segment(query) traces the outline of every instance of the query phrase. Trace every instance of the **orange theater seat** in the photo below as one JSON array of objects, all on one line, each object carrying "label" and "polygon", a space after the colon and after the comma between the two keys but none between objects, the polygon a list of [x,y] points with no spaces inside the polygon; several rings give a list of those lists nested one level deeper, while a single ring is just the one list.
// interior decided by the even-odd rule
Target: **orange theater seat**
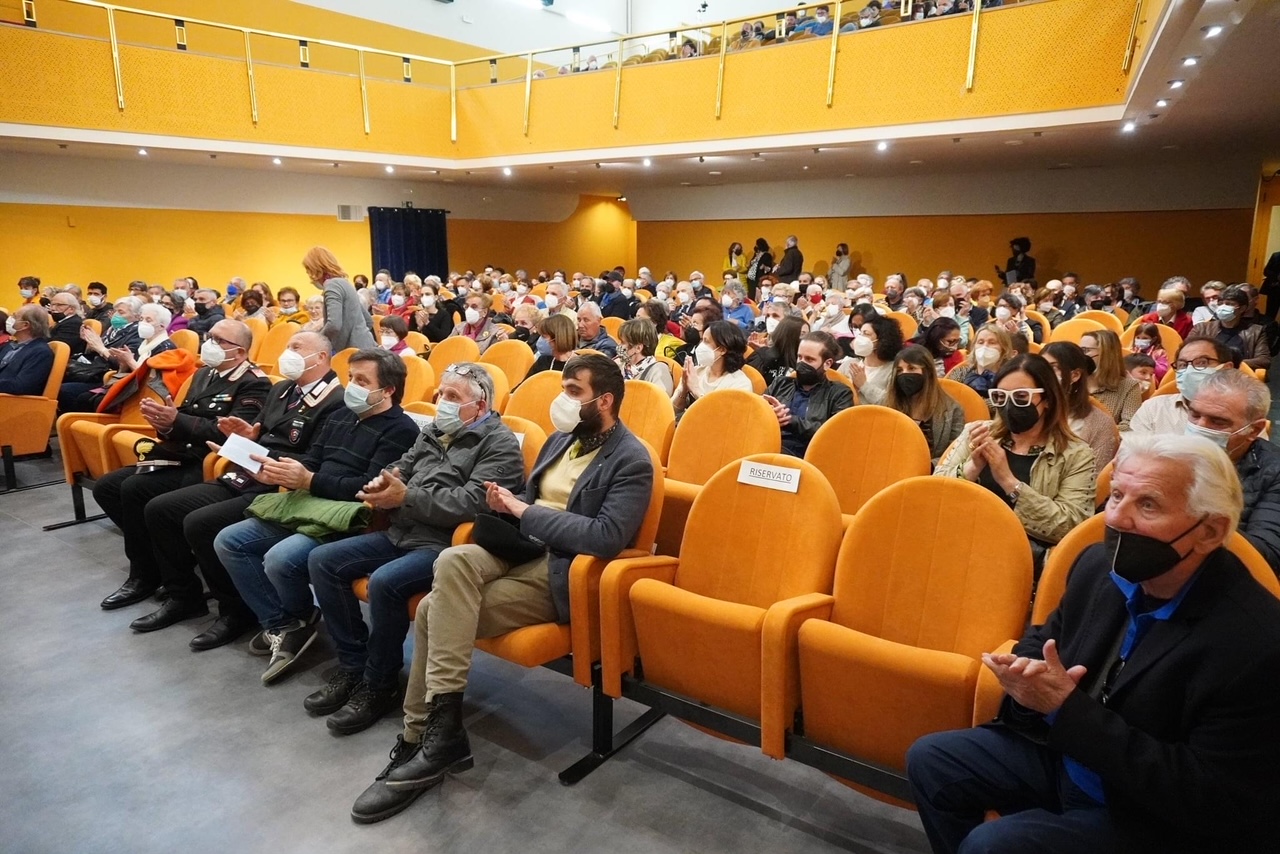
[{"label": "orange theater seat", "polygon": [[[903,800],[909,798],[903,778],[907,748],[919,737],[932,732],[968,727],[995,717],[1001,694],[997,683],[980,680],[983,653],[993,651],[1021,636],[1032,583],[1032,556],[1023,528],[1013,512],[989,491],[962,480],[916,477],[888,486],[863,506],[844,535],[837,563],[832,597],[826,597],[825,615],[816,605],[799,631],[797,648],[765,646],[765,660],[780,660],[785,678],[765,689],[779,692],[791,686],[798,666],[803,729],[792,737],[787,755],[832,770],[812,760],[820,747],[849,758],[848,768],[835,771],[837,777],[861,789]],[[957,507],[983,525],[955,525]],[[765,723],[782,728],[793,721],[790,713]],[[783,733],[765,729],[766,743],[781,743]]]},{"label": "orange theater seat", "polygon": [[660,459],[665,462],[668,458],[676,424],[675,412],[669,397],[660,386],[641,380],[627,380],[620,416],[621,421],[634,433],[658,451]]},{"label": "orange theater seat", "polygon": [[459,335],[454,335],[446,338],[432,347],[428,356],[428,360],[435,372],[436,376],[441,376],[450,365],[457,362],[475,362],[480,360],[480,348],[473,339]]},{"label": "orange theater seat", "polygon": [[287,321],[271,327],[265,334],[257,351],[255,362],[263,371],[269,374],[277,373],[277,366],[279,358],[286,348],[291,337],[301,330],[301,326],[291,321]]},{"label": "orange theater seat", "polygon": [[536,358],[532,349],[526,343],[516,340],[507,340],[492,344],[481,357],[480,363],[497,366],[506,376],[508,388],[515,388],[525,379]]},{"label": "orange theater seat", "polygon": [[663,515],[657,539],[657,553],[669,555],[678,555],[690,509],[703,484],[726,464],[752,454],[777,453],[781,450],[781,432],[774,410],[759,396],[742,390],[722,390],[708,394],[694,402],[686,411],[675,430],[669,455]]},{"label": "orange theater seat", "polygon": [[884,406],[862,405],[842,411],[827,421],[815,434],[805,454],[805,459],[821,470],[838,494],[846,526],[867,500],[889,485],[910,477],[929,475],[931,470],[930,450],[921,430],[908,416]]},{"label": "orange theater seat", "polygon": [[[729,463],[708,480],[692,505],[679,558],[660,556],[617,561],[606,570],[600,590],[603,691],[613,697],[626,696],[742,741],[754,742],[767,732],[775,734],[762,745],[771,756],[783,756],[783,722],[799,701],[795,683],[776,670],[785,662],[762,654],[762,649],[794,648],[796,631],[809,609],[828,600],[840,535],[840,508],[835,491],[816,468],[803,460],[780,454],[759,454]],[[792,476],[793,492],[739,480],[753,465],[773,467],[774,478]],[[728,535],[725,519],[769,520],[734,528]]]},{"label": "orange theater seat", "polygon": [[[56,416],[58,394],[70,356],[70,348],[65,342],[51,341],[49,345],[53,352],[54,360],[45,386],[40,395],[20,395],[0,394],[0,453],[3,459],[6,492],[18,490],[14,457],[45,453],[49,445],[49,438]],[[51,485],[60,481],[29,485],[23,489]]]},{"label": "orange theater seat", "polygon": [[529,377],[517,388],[512,392],[503,414],[513,415],[536,423],[549,435],[556,432],[550,418],[550,403],[561,393],[563,378],[560,371],[544,371]]}]

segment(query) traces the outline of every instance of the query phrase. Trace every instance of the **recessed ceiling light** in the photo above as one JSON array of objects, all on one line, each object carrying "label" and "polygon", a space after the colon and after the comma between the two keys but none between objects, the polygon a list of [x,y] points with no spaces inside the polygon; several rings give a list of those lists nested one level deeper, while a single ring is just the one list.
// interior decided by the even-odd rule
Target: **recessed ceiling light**
[{"label": "recessed ceiling light", "polygon": [[888,142],[884,141],[880,141],[876,147],[878,151],[883,152],[887,150],[889,146]]},{"label": "recessed ceiling light", "polygon": [[692,186],[692,184],[693,183],[685,181],[687,182],[680,182],[680,186],[689,187],[687,186]]},{"label": "recessed ceiling light", "polygon": [[806,171],[810,169],[811,168],[807,165],[806,165],[802,167],[802,170]]},{"label": "recessed ceiling light", "polygon": [[1178,79],[1169,81],[1169,85],[1171,89],[1178,89],[1182,88],[1184,84],[1183,80]]},{"label": "recessed ceiling light", "polygon": [[1009,140],[1005,140],[1003,144],[1014,146],[1022,145],[1023,141],[1019,139],[1011,139]]},{"label": "recessed ceiling light", "polygon": [[442,182],[447,183],[454,183],[456,179],[446,177],[442,179]]},{"label": "recessed ceiling light", "polygon": [[502,171],[504,176],[512,176],[512,171],[510,167],[504,167]]},{"label": "recessed ceiling light", "polygon": [[392,165],[385,165],[384,169],[386,173],[390,174],[394,173],[395,169]]},{"label": "recessed ceiling light", "polygon": [[617,201],[620,202],[626,202],[628,198],[625,195],[617,197]]},{"label": "recessed ceiling light", "polygon": [[1184,58],[1182,65],[1185,67],[1192,67],[1198,65],[1198,58],[1194,56]]},{"label": "recessed ceiling light", "polygon": [[925,162],[923,160],[915,159],[916,160],[911,160],[908,162],[912,165],[921,165]]},{"label": "recessed ceiling light", "polygon": [[277,157],[273,158],[272,163],[277,166],[282,165],[282,161],[280,157]]},{"label": "recessed ceiling light", "polygon": [[144,148],[140,148],[137,153],[141,156],[147,156],[148,154],[147,150]]},{"label": "recessed ceiling light", "polygon": [[1219,25],[1212,25],[1202,28],[1202,30],[1205,34],[1204,38],[1214,38],[1218,36],[1223,32],[1224,28]]},{"label": "recessed ceiling light", "polygon": [[709,172],[710,175],[714,176],[723,175],[722,171],[716,171],[714,170]]},{"label": "recessed ceiling light", "polygon": [[1162,150],[1171,151],[1178,150],[1179,146],[1175,144],[1170,144],[1162,146]]},{"label": "recessed ceiling light", "polygon": [[649,158],[644,158],[641,164],[645,167],[650,167],[651,165],[651,159]]},{"label": "recessed ceiling light", "polygon": [[858,173],[845,173],[843,177],[848,178],[856,177]]},{"label": "recessed ceiling light", "polygon": [[1159,108],[1164,108],[1168,106],[1169,102],[1165,99],[1158,99],[1156,102],[1156,106]]},{"label": "recessed ceiling light", "polygon": [[1122,131],[1126,133],[1133,133],[1136,129],[1136,122],[1130,121],[1123,124]]}]

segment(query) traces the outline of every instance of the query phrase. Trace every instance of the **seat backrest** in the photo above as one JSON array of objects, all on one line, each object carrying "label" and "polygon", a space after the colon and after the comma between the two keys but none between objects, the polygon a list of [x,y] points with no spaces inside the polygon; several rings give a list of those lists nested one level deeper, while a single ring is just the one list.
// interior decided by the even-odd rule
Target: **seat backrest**
[{"label": "seat backrest", "polygon": [[[823,474],[806,461],[777,453],[765,453],[732,460],[707,480],[690,508],[675,579],[676,586],[709,598],[766,608],[779,600],[807,593],[829,591],[841,532],[839,500]],[[796,493],[738,481],[741,469],[754,463],[785,468],[798,478]],[[752,520],[751,524],[729,525],[726,520]]]},{"label": "seat backrest", "polygon": [[258,317],[253,318],[245,318],[243,322],[250,328],[252,335],[252,342],[249,351],[249,358],[256,363],[263,343],[269,330],[269,327],[265,319]]},{"label": "seat backrest", "polygon": [[781,432],[775,412],[760,396],[746,391],[725,389],[707,395],[695,401],[686,411],[677,426],[671,444],[667,474],[670,479],[701,485],[730,462],[752,454],[775,454],[781,451]]},{"label": "seat backrest", "polygon": [[1074,318],[1063,322],[1053,331],[1050,337],[1050,342],[1066,342],[1079,344],[1081,338],[1091,332],[1106,328],[1104,325],[1094,320]]},{"label": "seat backrest", "polygon": [[54,355],[54,360],[42,396],[48,399],[56,399],[70,358],[70,346],[63,341],[50,341],[49,345]]},{"label": "seat backrest", "polygon": [[561,393],[563,378],[560,371],[543,371],[527,378],[510,396],[503,414],[527,419],[541,426],[548,436],[556,431],[550,419],[550,403]]},{"label": "seat backrest", "polygon": [[524,342],[515,339],[493,343],[480,358],[480,363],[494,365],[500,368],[506,376],[509,388],[515,388],[525,379],[536,358],[532,349]]},{"label": "seat backrest", "polygon": [[462,335],[455,335],[447,338],[433,346],[428,358],[437,376],[442,376],[445,371],[452,363],[466,361],[474,362],[480,359],[480,349],[474,340]]},{"label": "seat backrest", "polygon": [[1114,459],[1105,465],[1098,473],[1095,492],[1095,508],[1102,507],[1109,498],[1111,487],[1111,480],[1114,469]]},{"label": "seat backrest", "polygon": [[658,531],[665,492],[665,480],[661,461],[655,448],[640,438],[649,454],[654,473],[649,504],[631,547],[647,553],[652,553]]},{"label": "seat backrest", "polygon": [[417,354],[427,353],[430,348],[430,342],[428,338],[420,332],[414,331],[409,331],[404,340],[407,347],[413,352]]},{"label": "seat backrest", "polygon": [[989,420],[992,416],[987,403],[977,391],[962,382],[942,378],[938,380],[942,390],[960,406],[964,414],[965,422]]},{"label": "seat backrest", "polygon": [[259,348],[255,362],[268,373],[274,373],[277,364],[291,337],[296,333],[301,330],[301,326],[291,321],[287,321],[271,327],[266,334]]},{"label": "seat backrest", "polygon": [[429,401],[436,391],[437,381],[435,373],[428,361],[417,356],[402,359],[407,369],[407,375],[403,397],[404,402],[421,401]]},{"label": "seat backrest", "polygon": [[1023,312],[1026,317],[1030,320],[1034,320],[1039,324],[1046,342],[1048,341],[1052,331],[1052,327],[1046,316],[1040,312],[1033,309],[1027,308]]},{"label": "seat backrest", "polygon": [[199,335],[191,329],[181,329],[169,335],[170,339],[177,348],[185,350],[192,354],[198,356],[200,345]]},{"label": "seat backrest", "polygon": [[1096,310],[1088,310],[1075,315],[1074,320],[1088,320],[1097,322],[1119,335],[1123,333],[1124,327],[1120,320],[1113,314],[1109,312]]},{"label": "seat backrest", "polygon": [[660,386],[641,380],[626,380],[625,392],[619,417],[629,430],[653,447],[662,461],[668,459],[676,422],[674,409],[668,396]]},{"label": "seat backrest", "polygon": [[744,364],[741,369],[742,373],[750,379],[752,386],[752,392],[757,395],[762,395],[767,389],[767,384],[762,375],[757,369],[750,365]]},{"label": "seat backrest", "polygon": [[673,359],[659,354],[655,354],[655,359],[660,362],[667,365],[671,370],[674,386],[679,386],[682,380],[683,374],[683,367]]},{"label": "seat backrest", "polygon": [[[1070,531],[1049,553],[1037,587],[1031,618],[1031,625],[1043,625],[1059,604],[1065,592],[1070,571],[1079,555],[1088,547],[1105,539],[1105,513],[1099,513],[1082,522]],[[1267,562],[1252,544],[1237,531],[1228,538],[1226,545],[1229,551],[1241,560],[1257,581],[1272,594],[1280,598],[1280,582]]]},{"label": "seat backrest", "polygon": [[340,383],[345,387],[349,380],[349,360],[359,349],[354,347],[350,347],[333,354],[331,358],[331,368],[335,373]]},{"label": "seat backrest", "polygon": [[930,475],[931,468],[930,448],[919,426],[906,415],[884,406],[860,405],[838,413],[821,426],[813,437],[804,458],[823,472],[837,493],[843,514],[854,514],[873,496],[886,486],[911,477]]},{"label": "seat backrest", "polygon": [[836,567],[832,621],[861,632],[904,645],[977,657],[1009,639],[1021,637],[1033,578],[1032,553],[1022,524],[1008,506],[987,489],[959,478],[916,477],[888,486],[865,504],[845,532]]},{"label": "seat backrest", "polygon": [[608,333],[609,337],[617,341],[619,337],[619,331],[624,322],[623,318],[611,316],[602,318],[601,324]]},{"label": "seat backrest", "polygon": [[510,386],[505,372],[497,365],[481,361],[477,363],[491,376],[494,388],[494,393],[491,405],[493,411],[500,413],[504,412],[510,395]]},{"label": "seat backrest", "polygon": [[[1156,324],[1161,338],[1161,347],[1168,353],[1170,363],[1183,342],[1182,336],[1172,327],[1165,324]],[[1133,341],[1136,334],[1138,324],[1134,323],[1124,330],[1120,335],[1121,345],[1127,349],[1132,349]],[[1174,373],[1171,369],[1169,374]]]},{"label": "seat backrest", "polygon": [[547,435],[541,426],[534,422],[524,418],[502,414],[501,418],[504,424],[515,433],[520,442],[524,463],[524,471],[526,479],[531,476],[533,468],[539,453],[547,440]]},{"label": "seat backrest", "polygon": [[918,323],[910,314],[899,311],[887,311],[885,316],[897,322],[902,332],[904,340],[908,340],[914,337],[918,330]]},{"label": "seat backrest", "polygon": [[95,332],[101,335],[102,331],[102,324],[99,320],[88,318],[83,321],[83,326],[91,329]]}]

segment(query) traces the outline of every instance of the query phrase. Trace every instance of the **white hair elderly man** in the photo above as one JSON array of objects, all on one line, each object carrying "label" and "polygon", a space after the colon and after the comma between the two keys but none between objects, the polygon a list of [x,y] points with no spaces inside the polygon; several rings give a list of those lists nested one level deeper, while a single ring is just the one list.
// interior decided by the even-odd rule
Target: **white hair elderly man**
[{"label": "white hair elderly man", "polygon": [[[1263,851],[1275,846],[1270,820],[1280,808],[1280,788],[1272,784],[1280,757],[1280,679],[1280,604],[1225,546],[1242,512],[1242,488],[1228,456],[1201,436],[1128,435],[1120,447],[1105,516],[1107,542],[1088,547],[1073,565],[1062,602],[1043,626],[1033,627],[1011,653],[983,656],[1007,693],[997,721],[973,729],[929,735],[908,752],[908,774],[923,825],[935,852]],[[984,823],[985,810],[996,809],[1004,817]]]},{"label": "white hair elderly man", "polygon": [[577,325],[577,314],[569,305],[569,289],[566,283],[554,280],[546,285],[543,305],[548,317],[557,314],[564,315]]},{"label": "white hair elderly man", "polygon": [[593,302],[586,302],[580,306],[577,317],[577,328],[580,346],[585,349],[594,349],[613,359],[617,353],[617,344],[610,336],[602,324],[602,315],[599,305]]}]

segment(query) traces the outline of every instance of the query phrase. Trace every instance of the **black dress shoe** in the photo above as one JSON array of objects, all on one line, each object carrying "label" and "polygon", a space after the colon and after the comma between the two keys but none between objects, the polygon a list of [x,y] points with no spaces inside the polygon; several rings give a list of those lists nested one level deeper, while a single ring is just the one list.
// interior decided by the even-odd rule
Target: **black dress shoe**
[{"label": "black dress shoe", "polygon": [[351,817],[356,823],[367,824],[374,823],[391,817],[408,808],[426,789],[402,790],[398,791],[389,789],[384,785],[388,774],[394,769],[406,763],[416,755],[419,749],[419,744],[406,742],[398,735],[396,744],[390,754],[391,762],[376,778],[374,782],[358,797],[351,811]]},{"label": "black dress shoe", "polygon": [[188,646],[194,651],[207,651],[233,642],[257,625],[256,619],[239,614],[234,613],[220,616],[210,628],[192,638]]},{"label": "black dress shoe", "polygon": [[338,669],[330,677],[325,686],[304,698],[304,708],[310,713],[323,716],[332,714],[345,706],[358,686],[362,684],[362,673]]},{"label": "black dress shoe", "polygon": [[168,601],[171,597],[165,586],[161,585],[156,589],[153,597],[156,602],[161,603]]},{"label": "black dress shoe", "polygon": [[157,586],[141,579],[129,578],[119,589],[101,601],[101,608],[105,610],[113,610],[137,603],[146,599],[154,593]]},{"label": "black dress shoe", "polygon": [[169,599],[158,609],[152,613],[137,619],[130,624],[130,628],[139,633],[144,633],[166,628],[186,619],[206,615],[208,611],[207,605],[201,600],[194,602],[184,602],[177,600]]},{"label": "black dress shoe", "polygon": [[326,723],[330,730],[341,735],[358,733],[370,727],[392,710],[400,707],[400,693],[398,687],[383,689],[373,689],[363,680],[352,693],[348,702],[330,716]]}]

